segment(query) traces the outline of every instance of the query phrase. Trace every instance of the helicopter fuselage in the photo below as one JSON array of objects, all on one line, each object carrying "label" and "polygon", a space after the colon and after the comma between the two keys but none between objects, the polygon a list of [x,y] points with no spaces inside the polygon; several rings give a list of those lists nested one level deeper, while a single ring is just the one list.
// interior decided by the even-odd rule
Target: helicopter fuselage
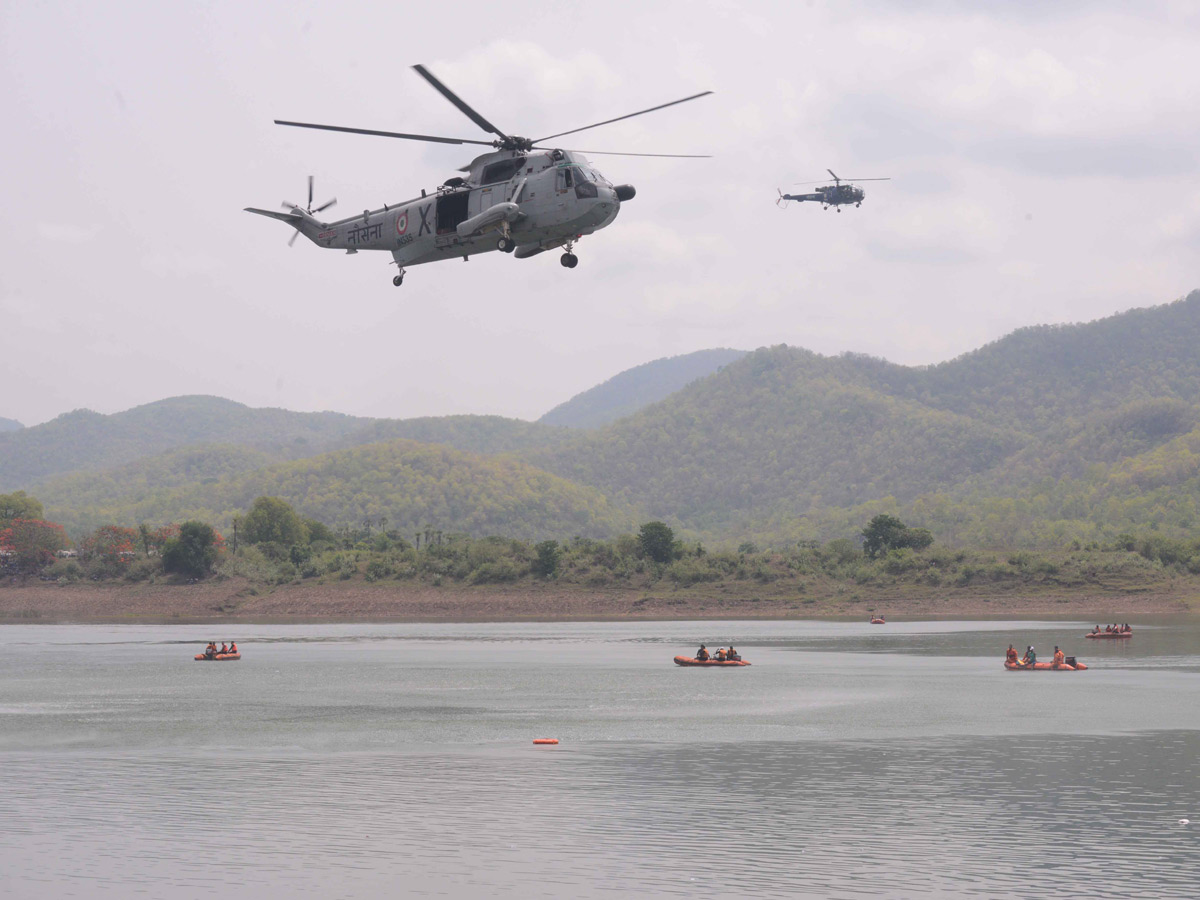
[{"label": "helicopter fuselage", "polygon": [[632,187],[616,188],[577,153],[562,150],[542,151],[503,150],[481,155],[470,164],[466,177],[451,179],[434,192],[334,222],[324,223],[297,207],[287,214],[253,210],[289,222],[317,246],[354,253],[363,250],[389,251],[400,268],[502,249],[524,258],[571,242],[611,224],[620,210],[620,196],[632,197]]},{"label": "helicopter fuselage", "polygon": [[860,205],[865,196],[863,189],[853,184],[842,183],[834,185],[829,185],[816,188],[812,193],[796,195],[788,194],[782,196],[784,200],[801,202],[806,201],[815,202],[835,206],[847,204]]}]

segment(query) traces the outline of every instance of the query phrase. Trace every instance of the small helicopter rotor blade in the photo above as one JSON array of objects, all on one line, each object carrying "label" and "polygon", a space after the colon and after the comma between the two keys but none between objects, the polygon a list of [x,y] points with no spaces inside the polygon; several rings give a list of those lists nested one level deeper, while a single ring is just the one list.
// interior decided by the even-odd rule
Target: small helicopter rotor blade
[{"label": "small helicopter rotor blade", "polygon": [[292,247],[297,238],[300,234],[300,231],[297,229],[288,241],[288,246]]},{"label": "small helicopter rotor blade", "polygon": [[[640,153],[605,151],[581,150],[571,150],[568,152],[574,152],[592,155],[606,155],[636,157],[675,158],[712,158],[712,155],[688,154],[670,154]],[[556,148],[534,146],[530,149],[537,150],[548,150]]]},{"label": "small helicopter rotor blade", "polygon": [[323,211],[334,206],[337,202],[337,198],[333,198],[317,208],[312,212],[318,213]]},{"label": "small helicopter rotor blade", "polygon": [[288,210],[295,210],[299,208],[297,204],[292,203],[288,201],[284,201],[281,203],[281,207]]},{"label": "small helicopter rotor blade", "polygon": [[[700,93],[653,107],[582,127],[536,139],[535,143],[587,130],[648,113],[693,100],[714,93],[711,91],[705,91]],[[624,155],[637,155],[635,154],[620,154]]]},{"label": "small helicopter rotor blade", "polygon": [[308,177],[308,198],[307,209],[311,210],[313,199],[314,176],[310,175]]},{"label": "small helicopter rotor blade", "polygon": [[472,144],[486,146],[493,146],[491,142],[467,139],[463,139],[375,130],[278,120],[274,120],[275,124],[296,127],[347,133],[351,133],[421,141],[461,145],[462,144]]},{"label": "small helicopter rotor blade", "polygon": [[507,140],[508,136],[501,131],[478,113],[441,82],[421,64],[413,65],[413,69],[441,94],[476,124],[484,130],[497,135],[501,138]]}]

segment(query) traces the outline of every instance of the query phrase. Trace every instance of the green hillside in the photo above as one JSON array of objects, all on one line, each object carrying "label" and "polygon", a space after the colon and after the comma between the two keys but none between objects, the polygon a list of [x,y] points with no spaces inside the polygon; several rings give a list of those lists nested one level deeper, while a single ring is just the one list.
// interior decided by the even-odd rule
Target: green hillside
[{"label": "green hillside", "polygon": [[240,403],[206,395],[171,398],[107,416],[84,409],[64,414],[44,424],[0,435],[0,490],[23,488],[51,475],[83,471],[98,471],[180,447],[212,443],[235,444],[271,454],[277,460],[315,454],[332,447],[356,429],[371,421],[331,412],[300,413],[279,409],[252,409]]},{"label": "green hillside", "polygon": [[602,384],[579,394],[549,411],[538,420],[542,424],[588,428],[597,428],[634,413],[669,396],[694,381],[708,376],[746,355],[746,351],[726,349],[710,349],[683,355],[656,360],[622,372]]},{"label": "green hillside", "polygon": [[1178,400],[1195,407],[1200,400],[1200,290],[1167,305],[1128,311],[1091,323],[1024,328],[979,349],[937,366],[905,367],[864,356],[840,356],[835,365],[841,377],[857,379],[879,391],[996,425],[1033,433],[1058,433],[1074,429],[1082,418],[1137,402],[1159,399]]},{"label": "green hillside", "polygon": [[[156,460],[159,474],[160,487],[151,487],[142,462],[109,474],[89,492],[87,475],[46,483],[39,492],[48,517],[70,525],[75,534],[106,523],[162,523],[196,517],[224,528],[260,495],[280,496],[302,514],[330,525],[358,525],[368,518],[377,523],[385,518],[389,529],[409,532],[428,527],[447,532],[534,538],[550,535],[607,536],[633,528],[637,518],[629,507],[610,503],[594,489],[578,486],[513,459],[477,457],[448,447],[399,440],[331,452],[300,460],[171,485],[188,454],[173,454]],[[208,470],[247,464],[252,459],[218,447],[208,459]]]},{"label": "green hillside", "polygon": [[803,513],[814,506],[851,504],[888,494],[909,498],[987,470],[1033,440],[1027,435],[991,427],[960,416],[891,397],[829,374],[828,360],[806,351],[778,347],[759,350],[643,412],[555,449],[528,453],[526,458],[558,474],[643,506],[649,513],[704,532],[718,531],[748,514]]},{"label": "green hillside", "polygon": [[375,420],[350,433],[343,442],[347,446],[399,439],[405,439],[434,444],[443,444],[465,452],[485,455],[507,453],[557,445],[573,434],[570,429],[495,416],[469,415],[457,415],[442,417],[426,417],[400,420],[394,419]]}]

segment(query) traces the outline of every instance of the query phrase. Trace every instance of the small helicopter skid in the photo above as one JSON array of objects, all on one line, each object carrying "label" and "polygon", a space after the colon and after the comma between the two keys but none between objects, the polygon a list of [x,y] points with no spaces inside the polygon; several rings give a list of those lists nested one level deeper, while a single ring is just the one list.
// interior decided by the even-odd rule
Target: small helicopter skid
[{"label": "small helicopter skid", "polygon": [[[397,269],[391,283],[402,286],[408,267],[497,250],[521,260],[561,247],[560,265],[571,270],[578,265],[575,243],[612,223],[623,205],[637,194],[632,184],[612,184],[580,152],[543,144],[549,141],[687,102],[713,93],[705,91],[643,110],[533,140],[503,132],[462,100],[421,64],[413,69],[475,124],[496,138],[484,140],[383,131],[275,119],[284,126],[456,145],[478,145],[492,148],[460,170],[466,175],[449,178],[433,192],[422,190],[420,196],[335,222],[322,222],[315,217],[337,200],[313,207],[313,177],[309,176],[307,205],[283,203],[284,212],[252,208],[245,211],[284,221],[294,229],[289,247],[299,234],[321,247],[356,254],[362,249],[389,252]],[[587,150],[600,155],[685,158],[708,158],[698,154],[631,153]]]}]

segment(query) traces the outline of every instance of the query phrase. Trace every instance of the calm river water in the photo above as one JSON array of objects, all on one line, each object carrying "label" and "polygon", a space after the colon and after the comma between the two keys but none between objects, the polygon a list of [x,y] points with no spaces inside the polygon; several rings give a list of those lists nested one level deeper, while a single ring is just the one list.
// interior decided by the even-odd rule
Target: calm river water
[{"label": "calm river water", "polygon": [[[234,893],[253,898],[734,896],[781,897],[1043,896],[1196,897],[1200,892],[1200,624],[1193,618],[1139,622],[1129,642],[1087,641],[1083,622],[770,622],[240,626],[221,634],[202,626],[0,625],[0,897],[192,898]],[[1093,666],[1082,673],[1009,673],[1000,664],[1008,642],[1049,656],[1055,643]],[[680,669],[670,661],[704,641],[710,648],[733,641],[752,667],[726,670]],[[207,638],[237,638],[244,659],[226,664],[193,662]],[[535,737],[557,737],[558,747],[533,747]]]}]

